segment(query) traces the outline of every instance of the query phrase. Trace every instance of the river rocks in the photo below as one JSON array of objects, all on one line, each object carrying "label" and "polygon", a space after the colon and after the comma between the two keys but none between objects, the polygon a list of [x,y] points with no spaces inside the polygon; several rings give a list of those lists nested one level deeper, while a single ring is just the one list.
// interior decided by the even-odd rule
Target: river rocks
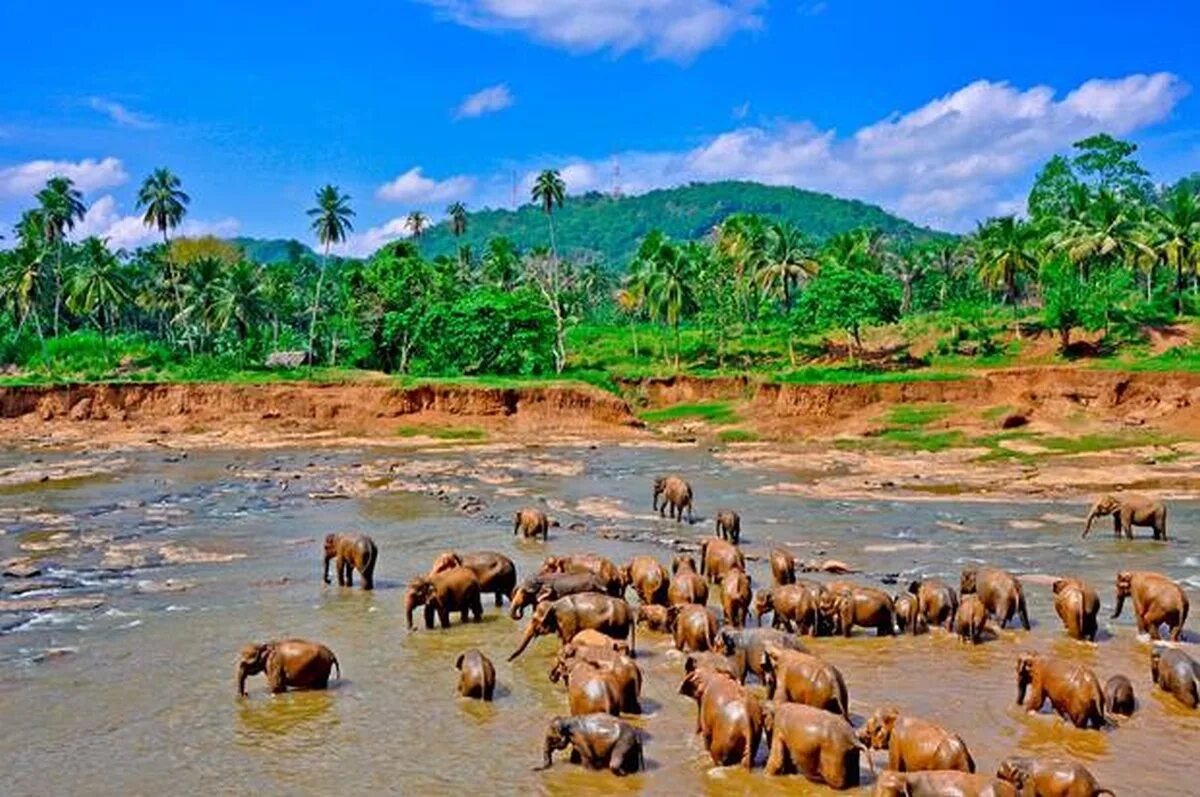
[{"label": "river rocks", "polygon": [[12,559],[8,560],[3,563],[3,576],[11,578],[26,579],[32,578],[41,575],[41,569],[32,559],[26,558],[20,559]]},{"label": "river rocks", "polygon": [[53,597],[22,599],[0,599],[0,612],[42,612],[66,609],[81,609],[90,610],[103,605],[105,601],[102,597],[94,596],[87,597]]}]

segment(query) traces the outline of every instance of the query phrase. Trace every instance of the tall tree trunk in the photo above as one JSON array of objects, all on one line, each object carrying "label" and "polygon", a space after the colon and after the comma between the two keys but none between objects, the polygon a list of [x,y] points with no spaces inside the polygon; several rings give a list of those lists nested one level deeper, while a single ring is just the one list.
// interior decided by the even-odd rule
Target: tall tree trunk
[{"label": "tall tree trunk", "polygon": [[631,321],[631,330],[633,349],[633,356],[635,360],[639,358],[637,331],[636,321]]},{"label": "tall tree trunk", "polygon": [[316,324],[322,285],[326,269],[330,243],[326,242],[322,259],[321,269],[319,273],[310,315],[308,351],[309,368],[315,363],[315,346]]}]

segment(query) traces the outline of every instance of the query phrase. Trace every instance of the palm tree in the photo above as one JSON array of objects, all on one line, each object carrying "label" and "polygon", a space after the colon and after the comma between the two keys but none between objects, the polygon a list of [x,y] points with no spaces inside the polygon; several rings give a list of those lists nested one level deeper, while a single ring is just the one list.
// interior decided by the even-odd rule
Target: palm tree
[{"label": "palm tree", "polygon": [[520,252],[512,241],[508,237],[500,236],[489,240],[483,256],[483,274],[486,281],[502,290],[508,290],[516,284],[520,271]]},{"label": "palm tree", "polygon": [[769,293],[778,292],[781,297],[785,311],[790,312],[792,305],[792,290],[802,279],[816,273],[819,266],[799,228],[787,221],[771,223],[767,231],[767,246],[758,276],[763,289]]},{"label": "palm tree", "polygon": [[1035,249],[1036,231],[1032,225],[1021,221],[1011,215],[979,224],[976,234],[979,252],[977,267],[980,280],[991,288],[1001,287],[1004,292],[1004,300],[1015,304],[1017,296],[1017,280],[1020,274],[1036,272],[1038,261]]},{"label": "palm tree", "polygon": [[59,334],[61,310],[64,290],[63,255],[66,233],[74,228],[76,220],[82,220],[87,212],[82,200],[82,195],[69,177],[55,176],[48,180],[45,187],[37,195],[40,206],[47,244],[56,248],[56,266],[54,276],[55,289],[54,294],[53,327],[55,335]]},{"label": "palm tree", "polygon": [[457,238],[466,233],[468,222],[468,214],[465,205],[461,202],[456,201],[447,207],[446,211],[450,222],[450,228],[452,235]]},{"label": "palm tree", "polygon": [[1174,268],[1176,275],[1177,312],[1182,314],[1185,271],[1194,274],[1200,269],[1200,200],[1184,185],[1179,185],[1166,196],[1163,206],[1153,208],[1152,214],[1152,246],[1167,266]]},{"label": "palm tree", "polygon": [[143,182],[139,190],[136,201],[136,209],[144,209],[143,224],[158,229],[162,235],[164,243],[168,243],[168,231],[178,227],[186,213],[190,198],[181,188],[181,180],[167,168],[156,168]]},{"label": "palm tree", "polygon": [[322,261],[310,315],[308,352],[310,360],[315,359],[315,344],[316,324],[320,301],[320,296],[327,265],[330,247],[344,241],[353,228],[351,219],[355,214],[349,205],[350,197],[341,193],[337,187],[327,184],[316,192],[316,206],[307,210],[307,215],[312,218],[311,227],[323,249]]},{"label": "palm tree", "polygon": [[264,286],[264,275],[259,265],[247,259],[243,259],[230,266],[225,267],[216,287],[213,308],[213,320],[216,328],[222,331],[232,326],[239,341],[244,341],[266,315]]},{"label": "palm tree", "polygon": [[725,219],[716,230],[715,249],[733,264],[736,295],[740,300],[743,318],[750,323],[757,318],[760,302],[759,286],[761,282],[760,275],[766,268],[770,243],[769,229],[762,217],[754,214],[735,214]]},{"label": "palm tree", "polygon": [[537,177],[531,189],[531,197],[534,202],[540,204],[548,219],[550,240],[551,255],[557,260],[557,256],[553,218],[553,210],[555,206],[562,207],[565,199],[565,184],[557,170],[544,170]]},{"label": "palm tree", "polygon": [[419,240],[423,235],[429,224],[429,219],[424,213],[418,210],[414,210],[408,214],[405,220],[405,226],[410,232],[413,238]]},{"label": "palm tree", "polygon": [[95,237],[88,237],[79,246],[76,266],[69,285],[69,293],[66,304],[76,314],[92,318],[103,337],[110,328],[115,328],[122,308],[131,298],[130,286],[120,262],[103,241]]},{"label": "palm tree", "polygon": [[646,270],[645,285],[645,301],[651,318],[664,321],[672,329],[675,345],[674,365],[677,371],[680,365],[681,346],[680,323],[683,316],[693,310],[696,303],[694,289],[694,250],[678,247],[657,232],[647,237],[638,253],[644,257]]},{"label": "palm tree", "polygon": [[[1111,191],[1102,189],[1085,202],[1080,191],[1071,193],[1071,214],[1051,240],[1053,250],[1064,252],[1072,261],[1080,266],[1086,280],[1092,263],[1115,263],[1134,267],[1140,260],[1153,259],[1154,253],[1143,241],[1145,228],[1130,204],[1123,201]],[[1147,288],[1149,293],[1151,278],[1148,274]]]}]

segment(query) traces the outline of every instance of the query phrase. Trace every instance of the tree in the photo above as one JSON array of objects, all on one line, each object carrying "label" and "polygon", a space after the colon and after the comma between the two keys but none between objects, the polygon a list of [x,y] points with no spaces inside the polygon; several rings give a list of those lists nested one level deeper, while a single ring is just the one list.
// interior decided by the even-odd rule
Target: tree
[{"label": "tree", "polygon": [[1071,163],[1083,178],[1097,189],[1112,192],[1132,201],[1143,202],[1148,200],[1152,192],[1147,172],[1133,157],[1137,150],[1136,144],[1117,139],[1103,132],[1076,142],[1073,146],[1078,153]]},{"label": "tree", "polygon": [[850,334],[854,356],[861,355],[862,347],[861,332],[864,327],[895,321],[899,314],[900,298],[897,283],[892,279],[869,270],[849,268],[836,262],[825,266],[809,284],[803,294],[794,314],[794,323],[803,330],[841,329]]},{"label": "tree", "polygon": [[1054,155],[1037,174],[1027,200],[1028,213],[1032,221],[1038,224],[1053,223],[1068,214],[1070,201],[1070,193],[1073,188],[1080,185],[1069,161],[1061,155]]},{"label": "tree", "polygon": [[680,324],[684,316],[696,309],[695,282],[697,259],[703,255],[694,247],[686,249],[676,245],[656,230],[648,235],[639,249],[639,259],[644,260],[646,272],[644,292],[647,310],[652,319],[663,321],[672,329],[675,347],[674,364],[676,369],[680,368],[681,352]]},{"label": "tree", "polygon": [[144,209],[143,224],[158,229],[162,235],[164,244],[168,242],[168,231],[178,227],[186,214],[190,198],[181,188],[181,180],[167,168],[157,168],[145,179],[139,190],[136,201],[136,209]]},{"label": "tree", "polygon": [[893,277],[900,283],[902,291],[901,296],[900,315],[905,316],[911,311],[913,300],[913,285],[926,273],[930,265],[928,257],[923,251],[912,249],[902,255],[894,254],[886,260],[885,271]]},{"label": "tree", "polygon": [[567,354],[565,344],[566,326],[573,321],[573,311],[577,301],[577,275],[574,268],[562,261],[552,252],[534,250],[526,257],[524,263],[526,282],[537,290],[554,321],[554,333],[553,356],[555,372],[560,374],[565,367]]},{"label": "tree", "polygon": [[1200,268],[1200,199],[1185,185],[1179,185],[1166,196],[1163,205],[1152,210],[1151,235],[1152,246],[1164,263],[1176,271],[1176,299],[1177,311],[1182,314],[1185,272],[1195,275]]},{"label": "tree", "polygon": [[520,276],[520,252],[510,239],[502,236],[491,239],[486,246],[483,257],[483,278],[489,284],[504,290],[508,290],[515,286]]},{"label": "tree", "polygon": [[1047,327],[1057,330],[1060,337],[1060,350],[1064,353],[1069,352],[1071,331],[1074,327],[1083,326],[1090,329],[1099,328],[1103,323],[1103,313],[1098,313],[1092,286],[1085,282],[1071,262],[1061,256],[1047,263],[1041,270],[1041,278],[1044,322]]},{"label": "tree", "polygon": [[463,203],[456,201],[447,207],[446,211],[450,222],[450,228],[452,235],[457,238],[462,236],[466,232],[468,224],[468,213]]},{"label": "tree", "polygon": [[801,231],[791,221],[772,222],[767,229],[766,250],[763,254],[758,276],[763,289],[769,294],[775,293],[780,296],[785,312],[791,312],[793,291],[802,279],[816,273],[819,265]]},{"label": "tree", "polygon": [[981,223],[976,231],[977,247],[977,267],[980,280],[991,288],[1002,287],[1005,301],[1015,305],[1017,297],[1017,280],[1021,274],[1036,272],[1038,260],[1035,247],[1037,231],[1029,224],[1021,221],[1012,216],[1006,216]]},{"label": "tree", "polygon": [[[1153,251],[1144,243],[1145,229],[1135,207],[1110,190],[1102,188],[1081,207],[1077,196],[1072,204],[1078,209],[1049,240],[1054,251],[1065,253],[1073,263],[1079,265],[1086,281],[1093,265],[1117,264],[1132,267],[1142,260],[1153,259]],[[1147,293],[1150,289],[1149,273],[1147,279]]]},{"label": "tree", "polygon": [[264,273],[258,264],[243,258],[232,265],[224,268],[217,283],[212,311],[215,328],[223,332],[232,328],[238,341],[243,343],[259,325],[266,316],[264,292]]},{"label": "tree", "polygon": [[423,343],[432,309],[442,298],[434,269],[409,242],[390,243],[375,253],[359,271],[352,302],[356,321],[371,342],[379,366],[386,370],[408,373],[413,359]]},{"label": "tree", "polygon": [[76,266],[68,286],[69,292],[66,303],[69,309],[76,314],[92,318],[102,335],[114,328],[122,308],[130,300],[130,288],[119,259],[110,252],[104,242],[95,237],[89,237],[82,242],[78,250]]},{"label": "tree", "polygon": [[553,214],[555,206],[560,208],[564,205],[566,185],[557,170],[544,170],[537,177],[531,189],[531,197],[534,202],[540,205],[548,220],[550,240],[550,250],[553,257],[557,260]]},{"label": "tree", "polygon": [[327,184],[316,192],[316,206],[307,210],[307,215],[312,219],[311,227],[323,249],[322,260],[310,316],[308,340],[308,351],[310,358],[315,359],[315,342],[317,317],[319,309],[322,284],[327,270],[329,251],[332,245],[345,241],[347,236],[353,229],[351,219],[355,214],[349,205],[350,197],[341,193],[337,187]]},{"label": "tree", "polygon": [[423,235],[429,224],[429,219],[424,213],[418,210],[414,210],[408,214],[405,220],[405,225],[414,239],[419,240]]},{"label": "tree", "polygon": [[65,281],[63,255],[66,233],[73,229],[77,220],[82,220],[87,212],[82,200],[82,193],[75,188],[72,179],[62,176],[50,177],[43,189],[37,195],[47,244],[56,249],[56,265],[53,278],[54,286],[53,330],[55,335],[59,334]]}]

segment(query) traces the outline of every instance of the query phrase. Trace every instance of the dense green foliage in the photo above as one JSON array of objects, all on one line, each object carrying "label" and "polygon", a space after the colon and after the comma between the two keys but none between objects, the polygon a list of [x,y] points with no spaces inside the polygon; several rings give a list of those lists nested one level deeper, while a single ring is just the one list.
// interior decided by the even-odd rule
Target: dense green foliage
[{"label": "dense green foliage", "polygon": [[[470,213],[460,202],[447,207],[448,229],[459,245],[443,252],[423,212],[408,215],[412,238],[387,245],[365,260],[340,259],[329,252],[353,230],[353,200],[331,184],[319,189],[308,217],[319,254],[303,244],[170,237],[186,215],[189,198],[172,172],[156,169],[138,194],[145,221],[164,241],[132,252],[113,252],[99,239],[71,240],[70,232],[86,210],[69,178],[51,178],[16,226],[9,250],[0,251],[0,367],[13,367],[26,378],[211,378],[261,369],[271,352],[295,351],[311,362],[301,373],[323,376],[315,367],[365,369],[415,377],[492,379],[566,375],[611,388],[619,378],[682,370],[700,373],[762,373],[795,382],[912,378],[912,368],[929,365],[919,378],[956,378],[966,367],[1012,362],[1026,341],[1044,331],[1056,335],[1061,355],[1107,357],[1135,348],[1151,329],[1191,317],[1200,305],[1200,199],[1190,178],[1166,190],[1152,186],[1131,144],[1100,135],[1047,162],[1029,194],[1029,218],[992,218],[961,239],[931,234],[871,207],[807,192],[738,183],[701,185],[619,200],[594,195],[571,198],[554,170],[539,175],[527,206],[517,213]],[[1157,357],[1137,357],[1141,368],[1200,368],[1200,355],[1189,347]],[[629,246],[628,259],[607,263],[594,255]],[[506,218],[523,239],[490,235]],[[922,340],[922,353],[913,356],[909,343]],[[749,204],[765,212],[739,212]]]}]

